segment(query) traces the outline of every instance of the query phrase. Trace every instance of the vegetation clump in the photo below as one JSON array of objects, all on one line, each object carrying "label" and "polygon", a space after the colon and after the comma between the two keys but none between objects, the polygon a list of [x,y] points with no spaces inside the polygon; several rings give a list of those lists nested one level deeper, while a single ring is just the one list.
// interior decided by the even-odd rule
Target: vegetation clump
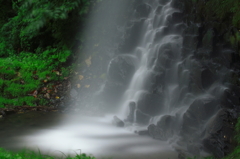
[{"label": "vegetation clump", "polygon": [[197,23],[201,23],[202,27],[211,28],[214,30],[215,34],[216,34],[220,37],[223,36],[225,40],[229,42],[232,46],[234,48],[239,51],[239,55],[240,53],[240,16],[240,0],[207,0],[209,1],[203,0],[194,0],[190,1],[184,0],[185,8],[185,12],[190,15],[192,14],[196,15],[194,19],[190,19]]},{"label": "vegetation clump", "polygon": [[[56,94],[55,86],[57,81],[65,80],[71,74],[72,66],[70,61],[73,57],[76,50],[79,51],[81,44],[78,40],[81,34],[81,30],[79,28],[83,27],[84,19],[90,8],[98,0],[54,0],[50,1],[46,0],[18,0],[8,1],[0,0],[0,8],[2,12],[0,12],[0,108],[15,106],[20,106],[27,105],[31,106],[42,105],[49,103],[51,94],[52,96],[55,92],[55,97],[59,98]],[[79,48],[75,48],[76,44],[78,44]]]},{"label": "vegetation clump", "polygon": [[[3,159],[58,159],[56,158],[60,159],[64,159],[62,158],[64,157],[55,157],[47,155],[43,155],[39,150],[38,153],[34,152],[35,151],[27,150],[25,149],[19,152],[11,152],[6,150],[2,148],[0,148],[0,158]],[[94,159],[96,158],[90,155],[87,155],[84,153],[81,154],[76,154],[76,156],[74,157],[69,156],[69,155],[65,157],[63,158],[67,159]]]}]

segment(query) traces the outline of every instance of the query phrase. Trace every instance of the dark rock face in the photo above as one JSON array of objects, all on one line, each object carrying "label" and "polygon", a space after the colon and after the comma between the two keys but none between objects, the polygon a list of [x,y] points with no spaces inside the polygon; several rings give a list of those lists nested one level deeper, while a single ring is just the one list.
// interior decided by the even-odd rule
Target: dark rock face
[{"label": "dark rock face", "polygon": [[123,55],[119,55],[121,56],[118,56],[111,61],[109,65],[108,75],[108,79],[111,81],[122,84],[128,84],[132,76],[134,71],[135,71],[134,60],[131,56]]},{"label": "dark rock face", "polygon": [[157,126],[153,124],[152,124],[148,126],[148,132],[151,137],[155,139],[163,140],[167,140],[166,139],[165,135],[162,129]]},{"label": "dark rock face", "polygon": [[216,82],[216,78],[214,74],[208,69],[204,69],[201,74],[202,87],[205,89],[209,88],[214,82],[215,80]]},{"label": "dark rock face", "polygon": [[165,115],[157,122],[157,126],[162,129],[165,137],[168,138],[172,137],[174,133],[175,129],[176,117],[169,115]]},{"label": "dark rock face", "polygon": [[134,61],[135,60],[132,56],[128,55],[120,55],[111,60],[111,61],[109,65],[108,74],[107,80],[103,91],[104,93],[104,97],[102,98],[107,99],[104,101],[108,101],[108,105],[113,105],[118,102],[121,98],[121,97],[129,83],[135,70]]},{"label": "dark rock face", "polygon": [[[191,72],[191,78],[189,86],[190,93],[197,95],[206,92],[210,94],[213,98],[201,98],[194,100],[183,116],[183,123],[181,132],[189,153],[197,155],[197,151],[191,149],[192,143],[197,142],[201,143],[201,146],[195,145],[196,149],[200,150],[202,149],[212,154],[218,158],[222,158],[232,150],[232,146],[233,126],[237,118],[236,111],[240,112],[238,108],[240,106],[238,94],[234,88],[238,88],[237,84],[230,85],[226,83],[232,81],[233,74],[239,73],[239,65],[232,59],[237,58],[236,53],[224,39],[225,35],[219,32],[219,26],[210,21],[206,22],[204,18],[199,19],[196,11],[199,6],[193,7],[194,4],[189,1],[179,1],[184,3],[184,21],[187,27],[185,29],[183,33],[183,40],[182,57],[185,58],[194,54],[194,59],[198,62],[199,68]],[[200,0],[198,5],[204,4],[206,0]],[[229,73],[229,68],[233,70]],[[189,136],[192,139],[189,141]],[[183,156],[180,152],[180,156]]]},{"label": "dark rock face", "polygon": [[134,102],[130,102],[129,105],[129,115],[127,117],[126,121],[131,122],[135,121],[134,120],[134,113],[136,109],[136,103]]},{"label": "dark rock face", "polygon": [[142,130],[138,131],[135,131],[135,133],[137,133],[139,135],[149,135],[149,134],[148,130]]},{"label": "dark rock face", "polygon": [[207,123],[206,130],[209,133],[205,134],[205,135],[202,140],[203,144],[204,147],[207,152],[210,152],[215,156],[219,158],[220,158],[224,157],[226,153],[230,151],[233,147],[232,143],[231,145],[233,138],[233,130],[234,128],[233,123],[229,123],[233,118],[233,117],[229,111],[222,109],[218,111],[218,112],[214,117],[214,118]]},{"label": "dark rock face", "polygon": [[144,94],[139,100],[137,104],[138,109],[143,112],[152,116],[157,115],[160,113],[161,109],[161,104],[162,102],[161,97],[162,99],[161,95],[153,94]]},{"label": "dark rock face", "polygon": [[209,120],[217,111],[219,109],[219,105],[215,98],[204,98],[202,99],[198,99],[193,102],[183,116],[183,122],[182,127],[181,134],[185,140],[189,141],[189,137],[193,138],[195,140],[199,140],[200,136],[201,133],[204,132],[204,126],[205,122]]},{"label": "dark rock face", "polygon": [[136,122],[140,124],[148,124],[150,119],[151,119],[151,116],[145,113],[138,109],[136,111]]},{"label": "dark rock face", "polygon": [[[236,91],[234,93],[234,91],[230,89],[226,89],[223,93],[221,99],[222,107],[225,108],[232,109],[236,109],[240,104],[239,97]],[[235,89],[239,89],[239,88],[235,86]]]},{"label": "dark rock face", "polygon": [[116,116],[114,116],[112,122],[112,124],[118,127],[124,127],[124,122]]},{"label": "dark rock face", "polygon": [[4,111],[2,111],[4,110],[0,111],[0,119],[4,117],[6,116],[4,115],[6,115]]},{"label": "dark rock face", "polygon": [[141,30],[144,24],[144,19],[139,20],[141,21],[137,21],[133,23],[129,24],[129,29],[125,32],[127,32],[127,35],[124,41],[120,47],[120,51],[126,53],[126,52],[130,52],[138,45],[139,41],[143,35],[138,32],[141,32]]},{"label": "dark rock face", "polygon": [[[232,148],[233,125],[235,124],[237,116],[236,112],[240,112],[240,89],[238,88],[240,67],[238,63],[239,55],[229,45],[211,24],[202,22],[196,18],[196,8],[191,8],[192,1],[180,0],[172,0],[170,5],[185,11],[181,12],[175,12],[166,17],[167,26],[159,27],[154,36],[153,43],[161,43],[162,37],[170,34],[181,33],[183,39],[181,45],[173,45],[176,43],[165,43],[158,47],[155,55],[148,60],[148,69],[153,69],[148,78],[141,88],[145,91],[139,99],[129,104],[129,113],[126,119],[129,122],[134,122],[145,125],[150,124],[147,131],[142,132],[156,139],[161,140],[166,140],[176,135],[180,136],[180,143],[184,150],[180,151],[179,158],[184,158],[188,156],[199,156],[203,150],[212,154],[216,157],[222,157],[228,153]],[[135,70],[134,58],[127,56],[123,56],[119,55],[113,60],[109,67],[108,80],[105,87],[105,91],[108,92],[107,98],[111,98],[114,104],[119,98],[125,92]],[[144,27],[144,21],[149,14],[152,8],[143,0],[138,0],[135,10],[135,18],[129,25],[128,35],[119,51],[124,53],[130,52],[136,48],[140,40],[146,34],[141,32]],[[176,65],[177,79],[175,90],[170,96],[179,93],[171,104],[176,108],[180,110],[182,105],[186,106],[182,112],[169,115],[164,115],[164,102],[168,90],[167,85],[168,81],[174,81],[169,74],[169,73],[179,56],[181,57],[181,61]],[[159,118],[156,125],[149,123],[150,119],[157,116],[162,118]],[[154,12],[161,14],[163,6],[159,5]],[[157,28],[160,22],[156,20],[152,25],[153,28]],[[180,56],[175,50],[171,49],[181,47]],[[166,4],[169,0],[162,0],[157,3]],[[205,0],[198,0],[204,3]],[[172,107],[169,103],[169,109]]]},{"label": "dark rock face", "polygon": [[137,6],[135,12],[136,10],[135,16],[140,19],[143,18],[147,18],[151,10],[151,6],[145,3],[143,3]]}]

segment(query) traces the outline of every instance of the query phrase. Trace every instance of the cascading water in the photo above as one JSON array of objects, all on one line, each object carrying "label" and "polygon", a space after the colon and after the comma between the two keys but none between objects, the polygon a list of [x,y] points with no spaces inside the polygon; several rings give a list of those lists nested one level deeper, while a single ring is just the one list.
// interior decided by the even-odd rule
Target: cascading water
[{"label": "cascading water", "polygon": [[[92,17],[88,22],[85,41],[86,45],[83,50],[84,57],[80,58],[80,70],[76,70],[77,80],[71,82],[70,103],[63,112],[75,111],[75,114],[57,114],[56,121],[60,122],[59,117],[65,117],[61,124],[45,128],[46,123],[51,123],[50,119],[54,119],[54,114],[49,114],[49,120],[44,112],[42,117],[37,117],[37,123],[32,123],[31,116],[25,119],[30,122],[29,127],[23,127],[24,132],[29,129],[31,133],[15,133],[20,132],[18,114],[14,117],[17,125],[12,134],[2,128],[0,132],[2,136],[0,146],[12,148],[27,146],[32,148],[37,147],[46,152],[57,150],[66,153],[80,149],[85,153],[90,153],[97,157],[112,157],[118,159],[130,159],[134,158],[143,159],[166,159],[184,158],[188,156],[203,156],[208,152],[219,158],[223,156],[231,150],[233,131],[233,122],[236,117],[236,110],[239,105],[240,89],[230,85],[224,76],[229,77],[229,68],[231,64],[233,51],[223,47],[224,43],[214,44],[215,50],[213,51],[213,30],[209,29],[204,34],[201,25],[183,21],[182,5],[184,0],[106,0],[101,2],[99,8],[95,8]],[[112,115],[105,115],[114,112],[121,119],[125,119],[124,124],[126,129],[115,127],[111,124]],[[141,136],[133,133],[128,129],[136,131]],[[129,9],[134,15],[129,16]],[[9,122],[11,127],[15,123]],[[221,49],[216,49],[217,45]]]},{"label": "cascading water", "polygon": [[[131,56],[122,54],[118,56],[129,56],[134,61],[135,71],[130,81],[130,83],[126,91],[123,96],[120,111],[124,114],[128,113],[129,103],[133,102],[137,103],[137,109],[134,110],[143,113],[149,111],[145,109],[155,109],[150,106],[144,106],[141,108],[142,104],[139,102],[148,95],[154,95],[161,99],[158,104],[159,109],[153,113],[151,112],[145,114],[154,115],[173,115],[180,111],[181,111],[181,115],[185,111],[189,105],[189,100],[192,101],[192,99],[185,99],[191,94],[182,95],[183,92],[189,84],[189,68],[181,69],[184,62],[181,57],[182,38],[180,29],[176,29],[183,24],[181,23],[170,23],[171,16],[175,13],[179,12],[178,10],[173,8],[171,1],[146,1],[145,4],[150,10],[148,17],[144,18],[140,33],[141,37],[138,44],[132,52]],[[150,123],[156,123],[160,116],[158,116],[151,119]],[[160,87],[155,88],[154,84],[158,83],[157,78],[161,81]],[[137,117],[138,113],[134,112],[134,122],[138,122]],[[190,62],[191,58],[189,57],[186,61]]]},{"label": "cascading water", "polygon": [[[111,87],[108,83],[104,86],[109,90],[115,83],[114,91],[119,93],[117,98],[120,98],[118,114],[119,118],[125,118],[126,125],[131,125],[135,126],[140,124],[144,128],[148,127],[148,134],[156,139],[166,140],[179,151],[191,155],[205,155],[206,148],[214,149],[214,144],[211,143],[214,137],[211,133],[215,131],[214,124],[218,124],[220,117],[223,112],[221,99],[223,93],[228,88],[222,84],[222,70],[217,71],[217,77],[212,75],[212,72],[200,62],[194,58],[194,51],[189,49],[187,39],[198,36],[193,33],[189,33],[185,30],[186,26],[182,21],[178,19],[178,15],[181,15],[181,11],[172,6],[176,6],[176,1],[172,0],[144,0],[139,3],[134,12],[134,17],[131,23],[132,32],[130,36],[136,36],[137,38],[130,37],[129,39],[135,39],[133,46],[123,51],[110,61],[108,72],[108,81],[111,82]],[[126,40],[124,47],[128,47],[130,41]],[[221,156],[221,150],[217,150],[217,156]],[[193,32],[190,27],[189,32]]]}]

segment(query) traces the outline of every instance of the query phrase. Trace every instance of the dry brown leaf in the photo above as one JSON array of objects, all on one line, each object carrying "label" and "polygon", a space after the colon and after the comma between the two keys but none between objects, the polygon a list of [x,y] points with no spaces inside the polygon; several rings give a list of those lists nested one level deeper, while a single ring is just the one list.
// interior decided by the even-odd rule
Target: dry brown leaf
[{"label": "dry brown leaf", "polygon": [[90,64],[91,66],[91,57],[92,59],[91,55],[89,58],[85,60],[85,62],[89,68]]},{"label": "dry brown leaf", "polygon": [[21,73],[19,72],[17,72],[17,76],[20,77],[21,77]]},{"label": "dry brown leaf", "polygon": [[33,91],[28,94],[28,95],[32,96],[36,98],[38,93],[38,91],[36,90]]},{"label": "dry brown leaf", "polygon": [[83,75],[79,75],[79,80],[81,80],[85,77]]},{"label": "dry brown leaf", "polygon": [[79,84],[77,84],[77,88],[80,88],[82,86]]},{"label": "dry brown leaf", "polygon": [[58,71],[54,72],[58,75],[60,75],[60,72]]},{"label": "dry brown leaf", "polygon": [[49,99],[50,99],[50,96],[47,92],[44,96]]},{"label": "dry brown leaf", "polygon": [[85,88],[89,88],[91,86],[89,85],[85,85]]}]

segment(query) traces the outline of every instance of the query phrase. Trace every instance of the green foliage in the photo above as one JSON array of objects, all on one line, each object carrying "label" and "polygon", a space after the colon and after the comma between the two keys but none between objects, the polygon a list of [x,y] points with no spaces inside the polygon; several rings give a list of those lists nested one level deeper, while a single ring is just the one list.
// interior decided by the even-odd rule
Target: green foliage
[{"label": "green foliage", "polygon": [[[41,104],[46,103],[46,100],[38,99],[35,94],[31,92],[36,91],[41,87],[47,82],[56,81],[63,78],[60,73],[56,73],[56,69],[61,72],[61,64],[64,63],[70,54],[70,51],[65,47],[60,48],[50,48],[46,50],[41,53],[41,49],[37,49],[37,54],[26,52],[22,52],[17,56],[12,55],[11,57],[5,58],[0,59],[0,85],[1,89],[0,94],[0,107],[4,107],[5,105],[9,105],[20,106],[25,104],[27,105],[34,106],[36,101],[40,101]],[[65,76],[66,75],[67,67],[64,71]]]},{"label": "green foliage", "polygon": [[224,22],[230,20],[233,26],[239,28],[240,28],[240,0],[220,0],[222,1],[216,0],[209,0],[206,4],[204,11],[206,15],[206,17],[215,17],[220,22]]},{"label": "green foliage", "polygon": [[83,18],[90,8],[90,6],[97,0],[16,0],[8,1],[0,0],[0,107],[11,106],[20,106],[25,104],[33,106],[37,103],[44,105],[50,100],[44,98],[40,98],[36,94],[39,89],[54,81],[63,80],[64,78],[69,76],[71,68],[67,62],[67,60],[72,53],[72,48],[77,41],[76,36],[79,35],[79,29],[82,25]]},{"label": "green foliage", "polygon": [[[54,157],[47,155],[45,155],[41,154],[40,149],[37,154],[36,152],[29,150],[25,149],[19,152],[12,152],[5,150],[2,148],[0,148],[0,158],[3,159],[58,159],[56,158],[61,159],[64,157]],[[84,154],[76,154],[76,156],[74,157],[67,156],[66,159],[95,159],[95,157],[88,155],[87,155],[83,153]]]},{"label": "green foliage", "polygon": [[[60,41],[64,41],[65,38],[69,38],[67,40],[71,37],[74,38],[73,34],[69,34],[71,30],[75,31],[77,27],[76,25],[79,24],[82,16],[88,12],[92,0],[51,0],[53,1],[45,0],[19,0],[17,1],[12,1],[12,10],[14,10],[16,16],[10,17],[7,23],[4,24],[1,29],[1,35],[8,44],[16,50],[25,51],[32,51],[36,48],[55,44]],[[68,24],[76,23],[72,25]],[[73,29],[74,25],[76,27]],[[63,32],[67,32],[67,34]]]}]

